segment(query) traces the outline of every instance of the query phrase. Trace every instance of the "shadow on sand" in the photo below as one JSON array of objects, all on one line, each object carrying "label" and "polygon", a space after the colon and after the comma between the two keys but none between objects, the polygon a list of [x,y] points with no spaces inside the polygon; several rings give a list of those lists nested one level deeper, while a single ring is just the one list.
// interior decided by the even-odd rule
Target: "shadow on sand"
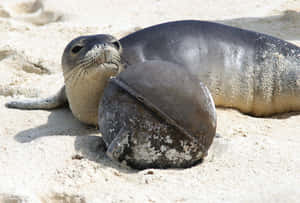
[{"label": "shadow on sand", "polygon": [[15,135],[15,140],[21,143],[27,143],[39,138],[47,136],[76,136],[74,144],[75,150],[79,153],[71,159],[80,159],[84,158],[98,163],[103,167],[107,167],[114,168],[122,172],[131,173],[135,172],[135,170],[127,168],[121,165],[110,160],[105,154],[106,150],[106,146],[98,130],[94,126],[90,126],[83,124],[74,118],[70,110],[66,108],[62,109],[52,110],[51,113],[48,117],[47,123],[40,126],[22,131]]},{"label": "shadow on sand", "polygon": [[81,123],[73,117],[73,116],[69,109],[57,109],[59,110],[54,110],[50,112],[52,113],[48,116],[48,120],[47,123],[40,126],[22,131],[18,133],[15,137],[16,140],[21,143],[31,142],[31,141],[39,138],[45,136],[51,136],[64,135],[75,136],[86,135],[97,132],[96,131],[96,129],[90,126],[85,125]]},{"label": "shadow on sand", "polygon": [[[111,161],[106,155],[106,146],[98,130],[94,127],[82,124],[77,120],[75,119],[69,109],[59,109],[57,110],[53,110],[49,116],[47,123],[40,126],[22,131],[15,135],[15,140],[21,143],[27,143],[39,138],[47,136],[76,136],[74,144],[75,150],[79,153],[72,157],[72,159],[87,159],[94,162],[99,163],[101,167],[106,168],[113,168],[121,172],[128,173],[135,173],[139,171],[130,168],[122,164]],[[223,137],[217,133],[215,139],[218,140]],[[203,159],[196,163],[196,166],[202,163]]]}]

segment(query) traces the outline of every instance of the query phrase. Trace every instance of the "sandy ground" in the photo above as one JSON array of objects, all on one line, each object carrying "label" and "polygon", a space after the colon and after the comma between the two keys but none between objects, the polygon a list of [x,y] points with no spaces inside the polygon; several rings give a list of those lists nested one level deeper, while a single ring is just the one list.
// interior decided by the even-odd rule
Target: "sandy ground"
[{"label": "sandy ground", "polygon": [[73,38],[79,35],[99,33],[109,33],[119,37],[137,28],[172,20],[189,19],[211,20],[267,33],[300,45],[300,0],[213,0],[190,0],[186,1],[168,0],[137,0],[133,1],[101,0],[50,0],[46,1],[28,0],[0,0],[0,7],[0,202],[66,202],[70,203],[93,202],[265,202],[300,202],[300,115],[296,113],[286,114],[270,118],[253,118],[230,109],[218,109],[218,136],[214,141],[207,158],[203,163],[185,170],[148,170],[138,171],[122,168],[108,159],[103,152],[103,143],[97,131],[78,122],[67,108],[50,111],[32,111],[8,109],[4,107],[4,103],[14,98],[44,96],[54,93],[63,83],[60,65],[60,58],[64,47]]}]

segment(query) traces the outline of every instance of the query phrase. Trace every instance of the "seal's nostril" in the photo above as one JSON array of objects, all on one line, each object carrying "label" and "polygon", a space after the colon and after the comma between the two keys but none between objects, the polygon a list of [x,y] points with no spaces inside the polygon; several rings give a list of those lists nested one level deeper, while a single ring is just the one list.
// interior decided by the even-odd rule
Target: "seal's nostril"
[{"label": "seal's nostril", "polygon": [[112,43],[117,50],[120,50],[121,48],[121,43],[120,45],[119,41],[114,41],[116,42],[112,42]]}]

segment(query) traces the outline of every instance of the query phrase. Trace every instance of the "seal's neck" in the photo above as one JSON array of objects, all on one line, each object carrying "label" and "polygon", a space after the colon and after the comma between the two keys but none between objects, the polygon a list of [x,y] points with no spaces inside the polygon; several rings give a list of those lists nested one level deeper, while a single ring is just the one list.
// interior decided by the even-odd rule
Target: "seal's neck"
[{"label": "seal's neck", "polygon": [[79,120],[84,123],[93,125],[97,125],[98,115],[98,105],[104,89],[109,79],[112,74],[104,71],[100,69],[93,69],[88,71],[90,72],[84,76],[79,76],[78,80],[76,81],[73,80],[65,81],[66,91],[67,97],[69,102],[70,108],[74,116]]}]

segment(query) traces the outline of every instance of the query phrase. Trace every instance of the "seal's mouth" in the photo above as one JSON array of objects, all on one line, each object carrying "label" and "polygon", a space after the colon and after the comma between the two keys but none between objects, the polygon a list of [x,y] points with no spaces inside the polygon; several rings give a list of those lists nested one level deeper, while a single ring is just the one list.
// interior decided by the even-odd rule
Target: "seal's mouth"
[{"label": "seal's mouth", "polygon": [[104,68],[111,71],[118,72],[120,71],[121,67],[121,58],[119,52],[113,47],[108,46],[101,44],[97,45],[96,44],[93,48],[88,51],[81,62],[84,68]]}]

